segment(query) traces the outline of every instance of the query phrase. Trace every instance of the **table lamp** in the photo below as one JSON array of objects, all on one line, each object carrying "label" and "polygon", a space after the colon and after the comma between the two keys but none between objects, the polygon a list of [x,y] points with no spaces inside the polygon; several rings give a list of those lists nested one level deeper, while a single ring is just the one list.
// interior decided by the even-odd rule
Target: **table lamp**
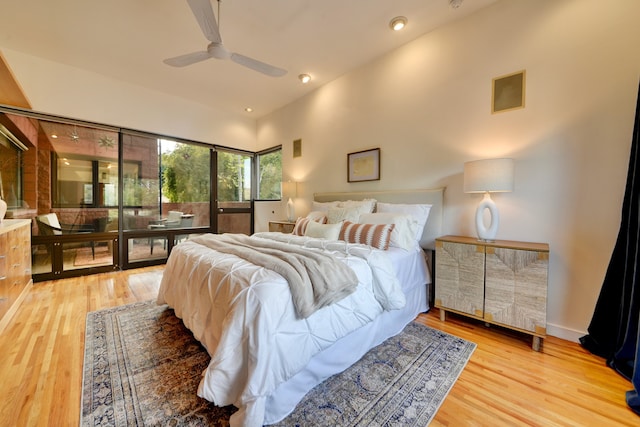
[{"label": "table lamp", "polygon": [[295,217],[295,207],[292,198],[297,197],[297,182],[288,181],[282,183],[282,196],[288,198],[287,205],[287,220],[290,222],[294,222],[296,218]]},{"label": "table lamp", "polygon": [[[468,162],[464,163],[464,193],[484,193],[484,198],[477,207],[475,220],[477,233],[479,241],[494,241],[496,237],[499,224],[499,212],[495,203],[490,197],[490,193],[495,192],[509,192],[513,191],[514,185],[514,163],[513,159],[503,158],[498,159],[487,159]],[[485,209],[488,209],[490,213],[490,225],[486,227],[483,219]]]}]

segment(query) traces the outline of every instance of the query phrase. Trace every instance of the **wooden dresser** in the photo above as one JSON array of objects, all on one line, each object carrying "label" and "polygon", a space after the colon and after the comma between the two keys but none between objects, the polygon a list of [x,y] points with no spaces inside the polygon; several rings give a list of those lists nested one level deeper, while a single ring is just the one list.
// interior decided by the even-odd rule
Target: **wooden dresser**
[{"label": "wooden dresser", "polygon": [[0,225],[0,334],[4,329],[32,284],[31,267],[31,221],[26,219],[4,219]]},{"label": "wooden dresser", "polygon": [[436,251],[435,306],[440,308],[441,320],[445,320],[448,311],[483,320],[489,324],[494,324],[533,335],[533,349],[539,351],[542,338],[546,337],[546,317],[549,247],[544,243],[534,243],[510,241],[483,242],[471,237],[455,236],[446,236],[436,239]]}]

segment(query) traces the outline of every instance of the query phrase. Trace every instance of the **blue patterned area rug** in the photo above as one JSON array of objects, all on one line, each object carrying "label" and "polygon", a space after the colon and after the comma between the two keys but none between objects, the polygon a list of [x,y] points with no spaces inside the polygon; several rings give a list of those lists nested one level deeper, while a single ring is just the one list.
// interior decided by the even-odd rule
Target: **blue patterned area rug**
[{"label": "blue patterned area rug", "polygon": [[[149,301],[93,312],[87,314],[81,418],[81,426],[228,426],[229,417],[237,409],[232,406],[220,408],[195,395],[201,374],[208,364],[209,356],[169,308]],[[475,344],[412,321],[401,333],[368,352],[362,359],[342,373],[331,377],[311,391],[288,417],[277,426],[425,426],[431,421],[475,349]]]}]

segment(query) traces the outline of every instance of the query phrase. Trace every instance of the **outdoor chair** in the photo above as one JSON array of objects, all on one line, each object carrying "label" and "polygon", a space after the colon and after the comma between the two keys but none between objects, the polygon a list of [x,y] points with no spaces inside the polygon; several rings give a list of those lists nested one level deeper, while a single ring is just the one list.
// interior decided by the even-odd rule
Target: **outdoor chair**
[{"label": "outdoor chair", "polygon": [[[70,234],[90,233],[96,231],[92,225],[65,224],[61,224],[56,213],[45,214],[36,216],[36,221],[40,235],[47,236]],[[95,241],[90,241],[89,243],[91,247],[93,259],[95,259]]]}]

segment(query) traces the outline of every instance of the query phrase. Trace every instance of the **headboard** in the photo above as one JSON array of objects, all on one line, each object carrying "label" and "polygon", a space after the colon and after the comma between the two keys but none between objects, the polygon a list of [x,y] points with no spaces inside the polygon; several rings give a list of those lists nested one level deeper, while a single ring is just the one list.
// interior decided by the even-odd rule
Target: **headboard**
[{"label": "headboard", "polygon": [[314,200],[318,202],[323,202],[353,200],[374,199],[379,202],[392,203],[423,204],[432,204],[427,222],[424,229],[420,244],[421,248],[435,250],[435,238],[442,235],[443,200],[444,188],[438,188],[436,189],[404,190],[392,191],[356,192],[346,192],[314,193]]}]

